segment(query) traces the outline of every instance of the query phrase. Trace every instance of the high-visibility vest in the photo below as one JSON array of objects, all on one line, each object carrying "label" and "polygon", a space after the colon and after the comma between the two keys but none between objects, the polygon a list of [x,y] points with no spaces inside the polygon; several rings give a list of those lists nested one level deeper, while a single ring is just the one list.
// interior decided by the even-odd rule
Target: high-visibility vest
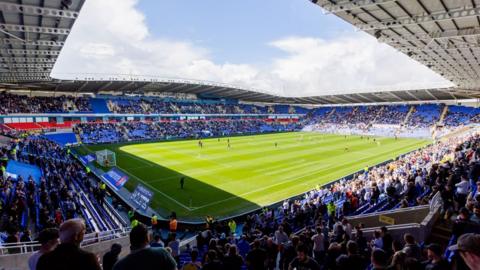
[{"label": "high-visibility vest", "polygon": [[236,226],[237,226],[235,221],[233,220],[232,220],[228,222],[228,227],[229,225],[230,231],[231,233],[235,233],[236,231]]},{"label": "high-visibility vest", "polygon": [[176,231],[177,229],[177,220],[175,219],[171,219],[169,223],[169,227],[170,231]]},{"label": "high-visibility vest", "polygon": [[139,225],[139,221],[137,219],[133,219],[131,222],[131,224],[130,224],[132,229],[138,225]]},{"label": "high-visibility vest", "polygon": [[158,221],[158,219],[156,215],[154,215],[153,217],[152,215],[151,222],[152,225],[157,225]]}]

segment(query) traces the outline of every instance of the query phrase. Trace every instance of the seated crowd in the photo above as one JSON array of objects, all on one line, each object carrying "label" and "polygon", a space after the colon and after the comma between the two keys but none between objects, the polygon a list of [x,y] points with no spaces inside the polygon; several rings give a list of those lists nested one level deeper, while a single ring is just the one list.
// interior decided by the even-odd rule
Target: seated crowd
[{"label": "seated crowd", "polygon": [[[115,224],[100,226],[100,220],[108,220],[102,205],[104,195],[98,188],[81,164],[68,154],[69,150],[61,147],[55,143],[36,136],[22,136],[22,138],[13,139],[9,145],[0,147],[0,232],[6,232],[6,235],[0,235],[0,243],[6,243],[27,242],[32,240],[30,230],[39,231],[46,228],[54,228],[59,226],[64,220],[79,217],[84,218],[87,222],[87,228],[89,232],[99,229],[103,230],[117,228]],[[5,173],[8,160],[34,165],[40,169],[41,174],[38,180],[30,176],[26,180],[20,175],[15,179],[10,175]],[[93,213],[97,213],[95,217]]]},{"label": "seated crowd", "polygon": [[59,113],[72,111],[85,112],[91,112],[91,106],[88,98],[80,97],[74,97],[60,96],[56,97],[44,96],[36,96],[32,97],[21,95],[12,94],[5,92],[0,92],[0,100],[2,100],[2,105],[0,108],[0,114],[30,113]]},{"label": "seated crowd", "polygon": [[216,136],[227,136],[245,134],[255,134],[267,132],[296,131],[301,130],[302,126],[300,123],[288,123],[266,122],[262,120],[217,119],[215,120],[200,120],[160,122],[138,122],[108,123],[96,123],[80,124],[76,126],[75,130],[80,136],[84,143],[101,143],[138,140],[155,140],[173,138],[202,138]]}]

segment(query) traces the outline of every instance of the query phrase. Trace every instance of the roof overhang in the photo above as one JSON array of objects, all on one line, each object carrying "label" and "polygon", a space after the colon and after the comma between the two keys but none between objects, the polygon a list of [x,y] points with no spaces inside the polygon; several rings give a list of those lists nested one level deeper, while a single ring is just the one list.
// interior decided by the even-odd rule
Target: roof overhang
[{"label": "roof overhang", "polygon": [[37,0],[21,1],[0,1],[0,82],[12,83],[23,82],[28,82],[51,81],[50,73],[75,21],[79,15],[80,10],[84,3],[84,0]]}]

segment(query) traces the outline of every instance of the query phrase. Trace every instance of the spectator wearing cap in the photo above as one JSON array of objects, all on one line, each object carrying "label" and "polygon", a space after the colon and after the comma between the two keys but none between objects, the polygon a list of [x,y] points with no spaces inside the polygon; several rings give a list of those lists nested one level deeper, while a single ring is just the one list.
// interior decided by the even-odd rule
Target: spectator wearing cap
[{"label": "spectator wearing cap", "polygon": [[118,260],[118,257],[122,250],[122,246],[120,244],[116,243],[113,243],[110,250],[103,256],[103,270],[112,270],[114,265]]},{"label": "spectator wearing cap", "polygon": [[433,243],[427,246],[427,255],[428,261],[424,262],[424,266],[425,270],[449,270],[450,266],[447,260],[442,256],[443,252],[442,248],[439,244]]},{"label": "spectator wearing cap", "polygon": [[153,248],[149,246],[149,240],[147,227],[141,223],[131,230],[129,237],[130,237],[131,253],[119,261],[114,265],[113,270],[128,270],[132,269],[151,270],[155,269],[170,270],[176,270],[177,268],[175,260],[172,257],[164,248]]},{"label": "spectator wearing cap", "polygon": [[459,237],[457,244],[450,247],[449,250],[458,252],[470,270],[476,270],[480,269],[480,234],[468,233]]},{"label": "spectator wearing cap", "polygon": [[28,261],[29,267],[30,270],[36,270],[37,268],[37,264],[39,259],[42,255],[47,253],[50,252],[56,248],[59,242],[58,240],[59,236],[59,234],[58,229],[50,228],[48,228],[40,232],[38,239],[41,245],[40,249],[31,256]]}]

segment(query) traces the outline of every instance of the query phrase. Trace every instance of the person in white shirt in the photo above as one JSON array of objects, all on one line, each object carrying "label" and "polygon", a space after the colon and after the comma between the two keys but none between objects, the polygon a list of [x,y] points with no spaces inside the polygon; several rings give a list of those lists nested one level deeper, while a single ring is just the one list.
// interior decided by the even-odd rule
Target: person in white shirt
[{"label": "person in white shirt", "polygon": [[464,207],[466,203],[466,199],[469,193],[470,189],[470,184],[466,176],[464,175],[462,175],[461,180],[459,183],[455,184],[456,190],[456,200],[458,204],[458,207]]},{"label": "person in white shirt", "polygon": [[311,240],[312,240],[314,245],[313,248],[313,258],[322,266],[325,255],[325,237],[321,230],[323,230],[321,226],[316,227],[316,234],[312,236]]}]

